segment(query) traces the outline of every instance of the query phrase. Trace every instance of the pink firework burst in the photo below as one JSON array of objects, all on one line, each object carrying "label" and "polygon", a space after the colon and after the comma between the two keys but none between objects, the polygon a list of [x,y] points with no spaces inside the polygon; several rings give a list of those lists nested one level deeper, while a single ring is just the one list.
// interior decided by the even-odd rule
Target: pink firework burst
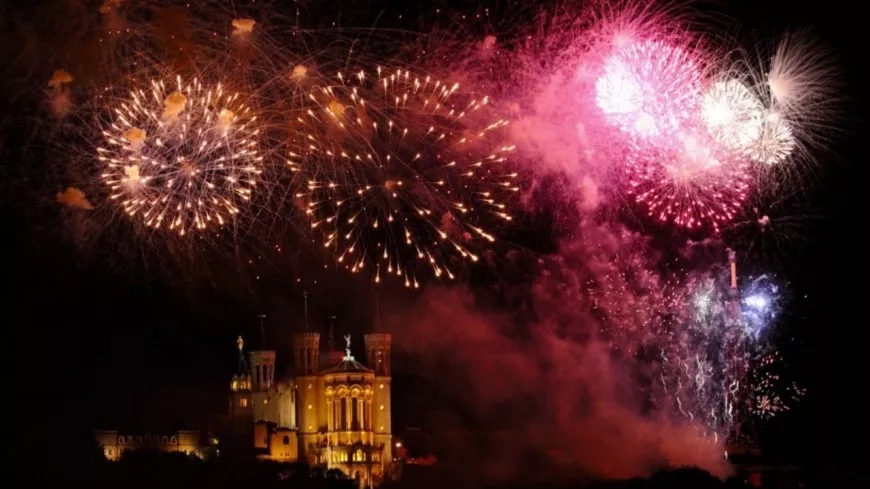
[{"label": "pink firework burst", "polygon": [[709,137],[700,132],[688,132],[675,135],[675,144],[648,148],[639,148],[629,153],[628,159],[629,191],[640,205],[646,208],[649,216],[662,222],[670,222],[689,229],[711,229],[718,234],[722,223],[732,220],[740,208],[750,189],[749,165],[744,159],[719,149]]},{"label": "pink firework burst", "polygon": [[595,85],[596,104],[604,114],[607,121],[632,135],[658,143],[669,141],[673,134],[679,132],[685,123],[695,117],[702,90],[702,70],[696,56],[686,49],[660,41],[643,41],[632,43],[618,50],[604,62],[603,71]]}]

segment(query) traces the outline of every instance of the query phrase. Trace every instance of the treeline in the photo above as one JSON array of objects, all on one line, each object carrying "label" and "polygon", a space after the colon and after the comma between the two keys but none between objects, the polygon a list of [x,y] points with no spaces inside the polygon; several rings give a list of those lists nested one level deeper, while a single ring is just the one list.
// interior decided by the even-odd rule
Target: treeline
[{"label": "treeline", "polygon": [[203,460],[180,453],[169,453],[152,450],[137,450],[125,453],[118,462],[109,462],[99,454],[95,457],[85,456],[73,456],[66,460],[55,458],[44,460],[33,460],[18,467],[24,471],[21,482],[38,483],[56,483],[64,486],[87,487],[94,489],[225,489],[255,488],[260,489],[353,489],[357,487],[356,482],[346,477],[341,471],[313,469],[303,464],[284,464],[247,458],[216,457],[210,460]]},{"label": "treeline", "polygon": [[[587,479],[576,479],[567,474],[561,474],[541,468],[536,471],[532,466],[528,470],[527,480],[513,479],[487,482],[484,478],[478,477],[473,466],[467,467],[465,473],[447,472],[438,467],[421,467],[407,466],[402,471],[401,479],[394,481],[388,481],[379,489],[478,489],[482,487],[489,489],[723,489],[752,487],[745,478],[736,476],[724,481],[703,470],[691,467],[663,470],[648,478],[639,478],[611,481],[594,481]],[[776,487],[793,487],[788,485]]]},{"label": "treeline", "polygon": [[[14,479],[26,485],[55,484],[59,487],[87,487],[91,489],[230,489],[250,488],[257,489],[356,489],[358,484],[338,470],[313,469],[303,464],[285,464],[258,460],[249,456],[224,456],[203,460],[178,453],[143,450],[126,452],[118,462],[108,462],[99,447],[57,447],[58,451],[19,452],[13,470],[21,474]],[[543,467],[529,468],[529,481],[513,479],[509,482],[489,480],[471,464],[458,472],[441,467],[404,466],[398,480],[385,482],[381,489],[463,489],[467,488],[510,489],[714,489],[750,486],[741,478],[735,477],[724,482],[700,469],[690,468],[662,471],[649,478],[609,482],[571,481]]]}]

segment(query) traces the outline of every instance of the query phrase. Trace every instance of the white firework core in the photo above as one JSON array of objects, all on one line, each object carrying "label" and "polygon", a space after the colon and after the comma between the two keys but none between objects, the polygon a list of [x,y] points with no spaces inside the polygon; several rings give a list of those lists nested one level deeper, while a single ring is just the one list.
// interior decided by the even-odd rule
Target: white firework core
[{"label": "white firework core", "polygon": [[730,149],[735,150],[746,151],[759,136],[764,120],[764,112],[762,103],[751,90],[738,80],[728,80],[714,83],[706,92],[703,97],[701,107],[703,120],[709,132],[716,140]]},{"label": "white firework core", "polygon": [[170,229],[182,235],[192,229],[200,230],[223,225],[240,213],[240,205],[250,200],[252,191],[260,174],[263,157],[258,152],[256,116],[240,99],[239,94],[229,92],[222,85],[208,86],[195,79],[187,84],[179,77],[172,81],[151,81],[150,87],[133,90],[128,99],[112,109],[112,118],[103,129],[104,145],[97,148],[97,158],[102,166],[101,178],[111,191],[110,199],[119,201],[127,214],[142,221],[147,227]]}]

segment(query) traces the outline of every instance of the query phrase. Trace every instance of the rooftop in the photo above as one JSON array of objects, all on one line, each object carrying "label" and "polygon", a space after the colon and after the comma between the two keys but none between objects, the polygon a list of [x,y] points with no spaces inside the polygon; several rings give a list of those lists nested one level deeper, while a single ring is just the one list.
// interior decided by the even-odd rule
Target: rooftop
[{"label": "rooftop", "polygon": [[333,366],[323,370],[323,374],[338,373],[370,373],[374,371],[357,362],[352,356],[345,356],[341,361]]}]

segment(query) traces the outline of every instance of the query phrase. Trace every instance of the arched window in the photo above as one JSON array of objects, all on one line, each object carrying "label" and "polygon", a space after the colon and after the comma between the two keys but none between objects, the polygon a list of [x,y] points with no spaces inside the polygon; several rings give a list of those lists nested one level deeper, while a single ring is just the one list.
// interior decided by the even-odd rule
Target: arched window
[{"label": "arched window", "polygon": [[353,460],[357,462],[361,462],[364,461],[364,455],[361,449],[357,449],[355,453],[354,452]]},{"label": "arched window", "polygon": [[289,445],[290,443],[290,437],[286,435],[283,438],[283,444],[285,445]]},{"label": "arched window", "polygon": [[119,444],[124,444],[125,442],[125,438],[124,436],[120,436],[118,440]]}]

